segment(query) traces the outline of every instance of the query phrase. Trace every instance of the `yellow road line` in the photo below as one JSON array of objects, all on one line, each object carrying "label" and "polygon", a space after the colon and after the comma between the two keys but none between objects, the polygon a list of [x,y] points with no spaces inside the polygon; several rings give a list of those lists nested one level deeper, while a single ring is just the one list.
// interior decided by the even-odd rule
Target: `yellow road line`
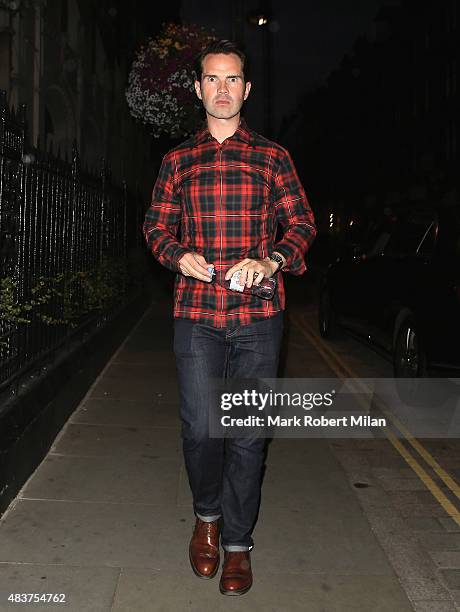
[{"label": "yellow road line", "polygon": [[[460,513],[442,491],[430,476],[394,435],[386,428],[382,428],[389,441],[419,477],[435,498],[456,523],[460,526]],[[354,378],[360,379],[357,375],[341,358],[322,342],[309,328],[308,323],[295,316],[294,322],[307,339],[321,355],[331,369],[341,378]],[[404,437],[455,495],[460,500],[460,487],[423,446],[419,441],[415,439],[399,420],[382,407],[382,403],[378,401],[381,410],[385,415],[401,432]]]},{"label": "yellow road line", "polygon": [[439,464],[434,458],[417,439],[413,437],[411,433],[407,429],[397,418],[381,406],[381,402],[379,402],[381,411],[388,417],[404,436],[409,443],[418,453],[460,501],[460,487],[457,483]]},{"label": "yellow road line", "polygon": [[[381,402],[376,400],[382,412],[395,426],[403,435],[407,441],[418,453],[460,501],[460,487],[456,481],[443,469],[435,459],[416,438],[414,438],[410,432],[399,420],[396,416],[386,410]],[[339,365],[341,369],[345,371],[350,378],[360,378],[348,364],[344,363],[341,359],[331,348],[324,344],[316,334],[311,329],[307,321],[302,321],[306,332],[311,336],[310,341],[314,343],[315,347],[320,346],[323,353],[328,353]]]},{"label": "yellow road line", "polygon": [[453,504],[446,496],[423,468],[407,450],[398,438],[397,438],[390,432],[384,431],[393,446],[400,454],[419,477],[432,494],[455,522],[456,524],[460,526],[460,513]]}]

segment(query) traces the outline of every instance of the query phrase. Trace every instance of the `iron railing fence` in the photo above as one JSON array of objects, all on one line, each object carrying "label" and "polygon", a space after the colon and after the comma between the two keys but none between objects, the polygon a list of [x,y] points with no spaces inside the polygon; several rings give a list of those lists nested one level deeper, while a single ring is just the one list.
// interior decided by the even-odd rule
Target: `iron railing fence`
[{"label": "iron railing fence", "polygon": [[114,184],[107,164],[102,161],[98,172],[82,169],[77,149],[74,144],[71,161],[27,145],[26,139],[25,106],[16,111],[8,109],[5,92],[0,92],[0,312],[0,392],[13,387],[19,375],[51,352],[89,327],[102,324],[141,281],[133,282],[133,270],[128,268],[131,255],[142,252],[141,222],[145,211],[142,197],[129,195],[125,182]]}]

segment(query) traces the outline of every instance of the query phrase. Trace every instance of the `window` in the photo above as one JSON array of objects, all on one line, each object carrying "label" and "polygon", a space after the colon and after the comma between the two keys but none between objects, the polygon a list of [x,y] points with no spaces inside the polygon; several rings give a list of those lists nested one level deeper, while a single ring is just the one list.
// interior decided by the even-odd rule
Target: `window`
[{"label": "window", "polygon": [[382,254],[390,237],[390,229],[393,222],[391,217],[386,217],[385,219],[378,222],[375,221],[371,222],[367,229],[366,236],[365,247],[364,252],[369,256],[376,256]]},{"label": "window", "polygon": [[436,241],[437,231],[437,224],[433,221],[430,225],[425,234],[420,244],[417,249],[417,254],[426,257],[431,256],[433,253]]},{"label": "window", "polygon": [[437,251],[440,255],[452,257],[460,258],[460,213],[456,207],[446,208],[447,209],[440,210],[440,216],[439,233],[437,239]]},{"label": "window", "polygon": [[375,256],[383,254],[387,246],[389,240],[391,236],[387,231],[382,231],[375,242],[368,254],[370,256]]},{"label": "window", "polygon": [[[424,240],[429,234],[430,228],[434,225],[433,220],[433,214],[428,212],[415,212],[405,213],[396,220],[390,230],[390,237],[383,252],[387,255],[415,255],[424,242]],[[427,242],[426,248],[429,248]]]}]

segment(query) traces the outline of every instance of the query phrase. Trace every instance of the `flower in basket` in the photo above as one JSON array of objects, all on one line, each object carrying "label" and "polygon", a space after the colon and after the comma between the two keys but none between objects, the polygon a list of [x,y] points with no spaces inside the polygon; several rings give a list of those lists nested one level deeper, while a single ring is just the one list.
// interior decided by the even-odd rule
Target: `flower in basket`
[{"label": "flower in basket", "polygon": [[132,65],[128,80],[126,98],[132,116],[148,126],[152,135],[156,138],[163,134],[174,138],[189,135],[195,131],[200,119],[202,107],[194,91],[195,73],[193,69],[195,59],[204,47],[214,40],[214,36],[197,26],[183,26],[172,23],[164,24],[161,31],[155,38],[150,38],[141,47]]}]

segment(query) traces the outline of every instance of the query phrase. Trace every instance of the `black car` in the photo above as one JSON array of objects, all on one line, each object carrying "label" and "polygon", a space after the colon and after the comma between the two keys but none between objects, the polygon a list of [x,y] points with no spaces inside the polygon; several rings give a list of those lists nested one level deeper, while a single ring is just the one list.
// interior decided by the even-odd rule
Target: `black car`
[{"label": "black car", "polygon": [[392,355],[395,377],[424,377],[431,368],[460,368],[460,215],[457,206],[430,209],[426,207],[390,212],[369,232],[367,246],[354,244],[333,263],[329,265],[321,286],[319,309],[319,327],[321,335],[326,338],[333,336],[336,324],[342,325]]}]

